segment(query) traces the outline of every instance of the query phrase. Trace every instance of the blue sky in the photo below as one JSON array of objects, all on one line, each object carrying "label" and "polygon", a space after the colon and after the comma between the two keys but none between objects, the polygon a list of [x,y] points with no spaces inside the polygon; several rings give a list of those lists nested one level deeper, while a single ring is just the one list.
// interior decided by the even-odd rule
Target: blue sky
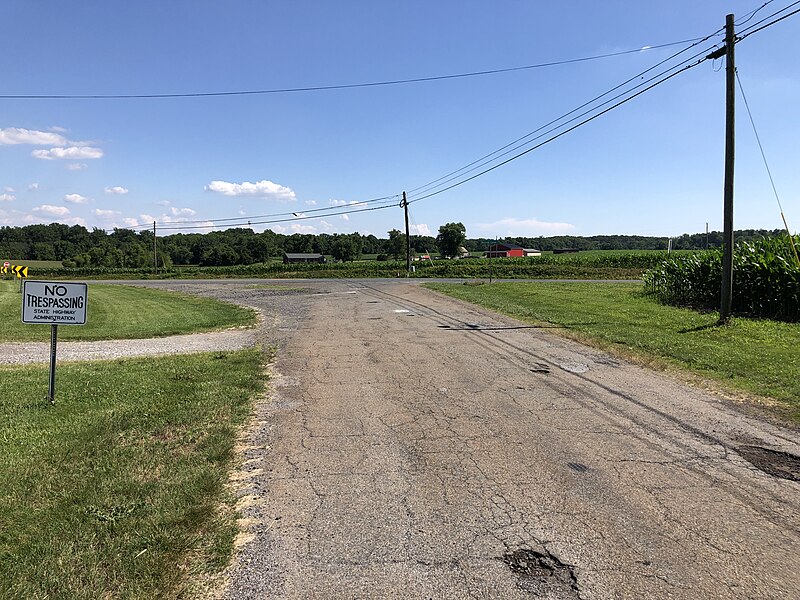
[{"label": "blue sky", "polygon": [[[500,148],[678,51],[689,43],[586,62],[483,76],[403,85],[285,94],[159,99],[0,99],[0,225],[60,222],[107,229],[157,221],[161,233],[174,233],[180,227],[279,213],[313,216],[354,203],[417,188]],[[0,95],[166,94],[320,86],[434,76],[536,64],[636,49],[705,36],[721,28],[729,11],[741,20],[765,0],[557,2],[513,1],[221,1],[193,0],[123,2],[91,0],[80,2],[6,0],[0,7],[4,31],[0,45]],[[459,187],[411,204],[412,227],[423,235],[450,221],[464,222],[469,237],[619,234],[670,235],[721,228],[724,134],[724,61],[708,61],[541,148]],[[800,35],[799,14],[737,43],[737,64],[791,229],[800,230],[800,170],[798,164],[800,69],[796,41]],[[736,228],[779,228],[781,218],[740,97],[737,112]],[[402,208],[387,209],[253,226],[286,233],[359,231],[384,237],[389,229],[403,227]],[[774,0],[749,25],[792,2]]]}]

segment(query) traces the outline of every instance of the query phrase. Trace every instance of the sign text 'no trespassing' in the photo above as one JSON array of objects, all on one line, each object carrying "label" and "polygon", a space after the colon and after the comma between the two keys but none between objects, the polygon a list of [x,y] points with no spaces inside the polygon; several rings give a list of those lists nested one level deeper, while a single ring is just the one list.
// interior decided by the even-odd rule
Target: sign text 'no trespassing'
[{"label": "sign text 'no trespassing'", "polygon": [[25,281],[23,289],[22,322],[27,323],[81,325],[86,323],[87,293],[87,284],[83,283]]}]

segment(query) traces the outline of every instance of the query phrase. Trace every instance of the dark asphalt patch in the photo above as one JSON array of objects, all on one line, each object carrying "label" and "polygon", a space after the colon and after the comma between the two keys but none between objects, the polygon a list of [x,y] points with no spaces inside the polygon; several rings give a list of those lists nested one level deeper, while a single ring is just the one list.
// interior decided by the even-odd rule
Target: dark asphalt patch
[{"label": "dark asphalt patch", "polygon": [[568,467],[577,472],[587,472],[590,468],[585,465],[580,463],[567,463]]},{"label": "dark asphalt patch", "polygon": [[560,598],[579,598],[577,581],[570,566],[565,564],[559,559],[552,555],[525,548],[521,548],[512,552],[506,553],[500,558],[519,579],[519,588],[538,596],[548,596],[555,593]]},{"label": "dark asphalt patch", "polygon": [[743,458],[762,471],[772,476],[793,481],[800,481],[800,457],[785,452],[773,450],[757,446],[741,446],[736,450]]}]

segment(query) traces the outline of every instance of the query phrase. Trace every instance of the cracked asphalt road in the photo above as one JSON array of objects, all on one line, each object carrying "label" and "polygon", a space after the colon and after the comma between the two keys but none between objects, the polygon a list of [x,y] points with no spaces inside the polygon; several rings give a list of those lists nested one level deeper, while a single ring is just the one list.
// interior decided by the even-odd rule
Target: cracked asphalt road
[{"label": "cracked asphalt road", "polygon": [[800,434],[745,414],[728,402],[674,380],[518,322],[435,294],[406,281],[285,282],[308,293],[279,293],[228,283],[171,285],[180,289],[248,303],[270,315],[261,341],[279,344],[272,395],[259,406],[237,476],[245,531],[225,594],[229,598],[787,598],[800,598],[800,483],[771,476],[746,461],[736,448],[758,446],[800,455]]}]

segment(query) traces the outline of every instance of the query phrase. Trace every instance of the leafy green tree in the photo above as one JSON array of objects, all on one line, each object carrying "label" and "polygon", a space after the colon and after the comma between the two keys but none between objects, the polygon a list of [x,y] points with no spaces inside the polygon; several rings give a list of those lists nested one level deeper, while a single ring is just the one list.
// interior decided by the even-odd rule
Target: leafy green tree
[{"label": "leafy green tree", "polygon": [[331,245],[331,253],[334,259],[342,261],[353,261],[360,257],[363,245],[361,237],[357,232],[352,234],[338,234],[333,236],[333,241]]},{"label": "leafy green tree", "polygon": [[461,222],[454,222],[440,226],[438,235],[436,239],[436,245],[441,255],[450,258],[458,256],[458,249],[463,245],[466,238],[466,228]]},{"label": "leafy green tree", "polygon": [[388,242],[385,247],[386,249],[386,253],[391,256],[396,260],[402,258],[406,252],[406,245],[404,235],[399,230],[393,229],[388,232],[389,237]]}]

